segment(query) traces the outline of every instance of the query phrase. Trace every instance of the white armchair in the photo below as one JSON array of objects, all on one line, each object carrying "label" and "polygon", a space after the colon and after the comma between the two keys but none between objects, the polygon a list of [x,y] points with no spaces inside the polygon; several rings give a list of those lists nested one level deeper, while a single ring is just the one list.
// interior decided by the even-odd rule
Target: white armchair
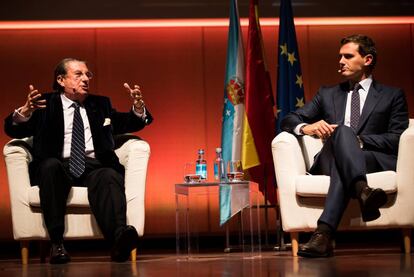
[{"label": "white armchair", "polygon": [[[28,248],[30,240],[47,240],[48,236],[40,208],[39,187],[30,185],[28,169],[28,165],[32,159],[31,150],[32,138],[24,139],[14,139],[8,142],[3,149],[7,170],[9,188],[14,239],[21,242],[22,264],[28,264]],[[145,188],[147,168],[150,152],[149,144],[135,136],[126,134],[117,137],[116,141],[121,145],[115,151],[120,160],[121,164],[125,166],[125,189],[127,204],[127,224],[134,226],[141,237],[144,232],[145,210]],[[87,188],[81,187],[72,187],[68,198],[64,237],[66,239],[94,239],[103,238],[95,219],[90,210],[87,195]],[[131,258],[134,262],[136,258],[136,248],[131,253]]]},{"label": "white armchair", "polygon": [[[282,132],[272,140],[272,150],[275,170],[278,187],[278,198],[280,207],[283,231],[290,233],[292,244],[292,254],[296,257],[298,249],[298,232],[309,232],[314,230],[324,207],[324,202],[329,187],[330,177],[321,175],[308,175],[307,171],[313,163],[313,157],[322,148],[322,141],[305,135],[299,139],[286,132]],[[405,130],[400,139],[397,167],[396,171],[386,171],[367,174],[368,183],[371,187],[384,189],[388,196],[387,204],[380,209],[381,217],[371,222],[363,222],[357,200],[352,199],[349,204],[339,226],[340,230],[399,228],[403,230],[405,252],[410,253],[411,230],[414,224],[414,119],[410,119],[409,128]]]}]

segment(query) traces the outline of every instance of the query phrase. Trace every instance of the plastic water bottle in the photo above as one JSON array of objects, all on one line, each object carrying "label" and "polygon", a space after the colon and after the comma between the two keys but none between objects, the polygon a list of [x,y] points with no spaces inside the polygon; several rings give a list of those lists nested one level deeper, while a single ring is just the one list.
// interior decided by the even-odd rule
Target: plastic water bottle
[{"label": "plastic water bottle", "polygon": [[224,161],[222,158],[222,149],[220,148],[216,148],[216,158],[214,161],[214,180],[217,181],[224,181],[225,179],[224,165]]},{"label": "plastic water bottle", "polygon": [[201,180],[204,181],[207,179],[207,163],[204,157],[204,149],[199,149],[198,152],[198,158],[196,161],[196,174],[201,176]]}]

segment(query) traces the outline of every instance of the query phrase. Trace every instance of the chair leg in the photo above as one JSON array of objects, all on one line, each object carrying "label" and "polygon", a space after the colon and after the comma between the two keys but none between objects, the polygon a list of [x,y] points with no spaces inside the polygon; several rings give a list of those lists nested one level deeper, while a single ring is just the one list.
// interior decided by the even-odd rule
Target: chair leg
[{"label": "chair leg", "polygon": [[21,241],[20,243],[21,251],[21,256],[23,266],[28,264],[29,254],[29,241]]},{"label": "chair leg", "polygon": [[132,262],[136,262],[136,254],[137,250],[135,247],[131,252],[130,257]]},{"label": "chair leg", "polygon": [[403,235],[404,253],[406,254],[410,254],[411,250],[411,228],[403,228],[402,231]]},{"label": "chair leg", "polygon": [[299,233],[297,232],[291,232],[290,235],[291,239],[292,255],[293,257],[297,257],[298,248],[299,244],[298,241]]},{"label": "chair leg", "polygon": [[40,262],[43,263],[47,262],[46,261],[46,257],[48,248],[48,243],[46,241],[42,240],[40,240],[39,243]]}]

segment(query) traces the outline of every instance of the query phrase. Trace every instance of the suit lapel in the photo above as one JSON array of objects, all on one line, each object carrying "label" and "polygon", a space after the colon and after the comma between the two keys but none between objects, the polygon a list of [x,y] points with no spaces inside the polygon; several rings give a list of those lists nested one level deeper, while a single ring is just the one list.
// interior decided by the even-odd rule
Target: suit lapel
[{"label": "suit lapel", "polygon": [[361,116],[359,120],[358,127],[356,133],[358,134],[368,119],[381,97],[380,90],[375,81],[373,81],[372,85],[371,85],[362,111]]},{"label": "suit lapel", "polygon": [[344,123],[345,107],[346,109],[347,93],[346,86],[345,84],[341,84],[338,90],[334,92],[333,98],[334,96],[333,103],[334,101],[335,118],[336,122],[334,123],[340,125]]},{"label": "suit lapel", "polygon": [[57,94],[53,94],[51,98],[51,102],[52,102],[50,106],[52,108],[51,111],[52,116],[51,117],[54,123],[53,124],[57,131],[57,133],[61,139],[60,141],[63,149],[64,133],[64,118],[62,102],[61,100],[60,93],[55,93]]},{"label": "suit lapel", "polygon": [[99,120],[97,120],[97,112],[96,103],[93,101],[91,101],[91,97],[88,96],[85,101],[84,104],[85,109],[87,113],[89,123],[91,130],[92,138],[96,137],[97,131],[99,127]]}]

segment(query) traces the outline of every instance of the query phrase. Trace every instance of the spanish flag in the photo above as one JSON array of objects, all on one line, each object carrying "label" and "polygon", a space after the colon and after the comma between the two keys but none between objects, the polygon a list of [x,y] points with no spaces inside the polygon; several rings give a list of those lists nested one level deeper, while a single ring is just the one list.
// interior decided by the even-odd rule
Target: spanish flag
[{"label": "spanish flag", "polygon": [[275,127],[274,100],[271,83],[270,75],[267,68],[264,56],[264,49],[259,19],[258,4],[258,0],[250,0],[249,17],[249,23],[247,49],[247,57],[245,91],[245,114],[243,124],[242,147],[242,159],[243,169],[248,171],[251,180],[259,183],[259,187],[266,197],[272,204],[276,203],[276,185],[271,148],[271,143],[276,134]]}]

